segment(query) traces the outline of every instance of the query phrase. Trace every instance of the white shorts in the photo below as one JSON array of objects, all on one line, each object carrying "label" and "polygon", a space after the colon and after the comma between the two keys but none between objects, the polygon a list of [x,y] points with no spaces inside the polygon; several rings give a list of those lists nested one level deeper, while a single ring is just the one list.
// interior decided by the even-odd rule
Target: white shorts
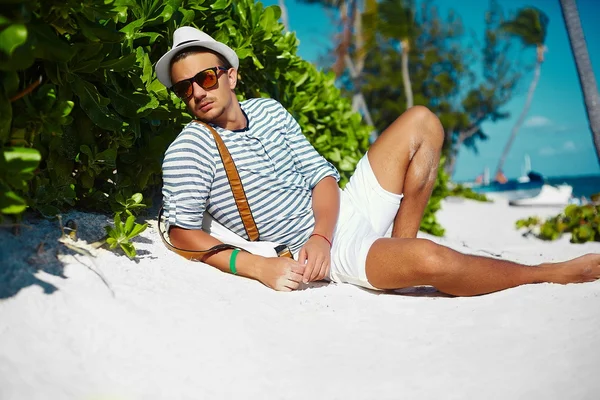
[{"label": "white shorts", "polygon": [[340,201],[340,212],[334,235],[331,257],[330,280],[339,283],[349,283],[371,289],[376,289],[368,281],[365,268],[368,251],[374,242],[378,239],[386,236],[397,214],[403,195],[389,192],[381,187],[370,165],[367,155],[366,153],[358,163],[354,173],[345,187],[341,192]]}]

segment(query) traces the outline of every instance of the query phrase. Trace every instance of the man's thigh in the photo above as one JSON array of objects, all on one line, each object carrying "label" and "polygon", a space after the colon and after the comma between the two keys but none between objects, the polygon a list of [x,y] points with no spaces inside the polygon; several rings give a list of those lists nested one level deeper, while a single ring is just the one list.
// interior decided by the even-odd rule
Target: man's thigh
[{"label": "man's thigh", "polygon": [[374,232],[380,236],[384,236],[391,226],[397,214],[403,195],[404,194],[396,194],[385,190],[379,183],[371,167],[367,154],[365,154],[358,163],[354,173],[345,187],[341,194],[341,203],[342,207],[352,207],[363,216],[365,220],[369,222]]}]

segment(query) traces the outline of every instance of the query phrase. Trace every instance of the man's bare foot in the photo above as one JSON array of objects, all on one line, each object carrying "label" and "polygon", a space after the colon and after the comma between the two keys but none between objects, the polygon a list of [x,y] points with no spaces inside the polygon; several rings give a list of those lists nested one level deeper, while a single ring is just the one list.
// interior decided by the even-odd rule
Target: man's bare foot
[{"label": "man's bare foot", "polygon": [[563,284],[591,282],[600,279],[600,254],[595,254],[591,253],[568,261],[556,263],[550,263],[539,265],[541,267],[554,269],[554,273],[550,282]]}]

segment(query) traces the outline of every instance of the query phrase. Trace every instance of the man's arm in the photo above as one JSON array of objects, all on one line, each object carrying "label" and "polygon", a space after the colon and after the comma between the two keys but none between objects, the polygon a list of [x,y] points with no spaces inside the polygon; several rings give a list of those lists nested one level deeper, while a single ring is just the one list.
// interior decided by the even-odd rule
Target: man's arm
[{"label": "man's arm", "polygon": [[[279,257],[267,258],[242,251],[238,255],[235,263],[238,275],[257,280],[276,290],[287,291],[298,289],[305,267],[297,262],[289,258]],[[195,229],[186,229],[174,226],[169,230],[169,238],[174,246],[186,249],[207,249],[222,243],[204,231]],[[233,250],[223,250],[206,258],[204,261],[224,272],[231,272],[229,264]]]},{"label": "man's arm", "polygon": [[[333,236],[339,213],[339,189],[336,179],[331,176],[327,176],[317,183],[312,192],[312,205],[315,221],[315,225],[313,231],[314,236],[311,236],[299,253],[299,262],[303,265],[306,261],[306,267],[303,276],[303,282],[321,280],[329,274],[331,249],[330,243],[333,243]],[[323,235],[325,239],[318,235]]]},{"label": "man's arm", "polygon": [[315,225],[313,233],[322,235],[326,237],[332,242],[335,228],[339,214],[339,188],[336,181],[333,177],[329,176],[323,179],[313,188],[312,195],[312,205],[315,221]]}]

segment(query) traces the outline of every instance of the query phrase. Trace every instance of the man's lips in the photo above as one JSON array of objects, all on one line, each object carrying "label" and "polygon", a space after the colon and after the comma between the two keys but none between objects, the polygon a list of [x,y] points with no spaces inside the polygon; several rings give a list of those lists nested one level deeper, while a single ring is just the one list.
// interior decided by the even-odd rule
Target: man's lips
[{"label": "man's lips", "polygon": [[202,103],[199,105],[199,109],[204,112],[205,112],[211,109],[212,107],[212,102],[204,102],[206,103]]}]

